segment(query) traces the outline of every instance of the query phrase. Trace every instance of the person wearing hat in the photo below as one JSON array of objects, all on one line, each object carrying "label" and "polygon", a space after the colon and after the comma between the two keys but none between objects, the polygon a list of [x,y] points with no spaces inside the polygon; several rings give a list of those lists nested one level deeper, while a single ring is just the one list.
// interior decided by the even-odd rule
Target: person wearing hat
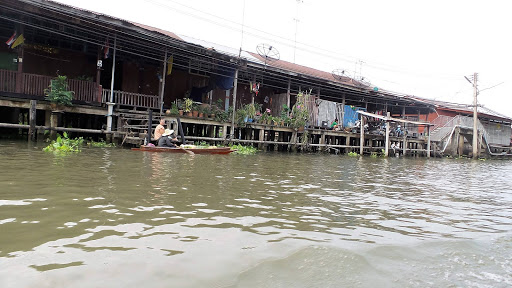
[{"label": "person wearing hat", "polygon": [[158,142],[158,147],[162,147],[175,148],[177,147],[175,143],[178,142],[176,135],[174,134],[174,130],[166,129],[165,130]]},{"label": "person wearing hat", "polygon": [[157,142],[159,140],[165,131],[165,119],[161,119],[159,124],[156,128],[154,132],[154,138]]}]

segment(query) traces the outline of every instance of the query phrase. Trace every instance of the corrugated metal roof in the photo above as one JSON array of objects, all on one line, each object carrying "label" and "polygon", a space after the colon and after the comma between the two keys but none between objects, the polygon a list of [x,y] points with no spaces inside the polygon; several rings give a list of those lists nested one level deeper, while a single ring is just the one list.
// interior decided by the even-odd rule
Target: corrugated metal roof
[{"label": "corrugated metal roof", "polygon": [[[416,100],[431,104],[435,106],[439,109],[445,109],[458,111],[469,114],[473,113],[473,106],[471,105],[456,103],[437,100],[422,98],[414,96]],[[477,110],[479,114],[485,115],[489,117],[499,118],[505,120],[512,121],[512,118],[499,113],[491,109],[482,106],[478,106]]]},{"label": "corrugated metal roof", "polygon": [[240,57],[252,62],[264,64],[260,60],[254,57],[249,53],[243,50],[242,51],[226,46],[211,42],[203,40],[180,34],[179,37],[184,41],[197,45],[201,46],[208,49],[212,49],[217,52],[228,55],[229,56],[238,57],[240,53]]},{"label": "corrugated metal roof", "polygon": [[179,40],[184,41],[180,37],[175,34],[175,33],[154,27],[147,25],[119,18],[109,15],[98,12],[85,9],[71,5],[51,0],[44,0],[40,2],[46,2],[55,4],[70,8],[79,11],[89,13],[95,15],[99,17],[100,16],[123,22],[125,22],[141,28],[150,31],[156,32],[170,37]]},{"label": "corrugated metal roof", "polygon": [[[336,82],[351,85],[357,85],[358,83],[354,80],[350,78],[346,77],[342,77],[342,80],[336,79],[331,73],[323,71],[309,67],[297,64],[282,60],[274,60],[270,61],[267,61],[266,65],[269,66],[301,74],[315,77],[333,82]],[[257,53],[247,52],[259,60],[260,63],[265,64],[265,59]]]}]

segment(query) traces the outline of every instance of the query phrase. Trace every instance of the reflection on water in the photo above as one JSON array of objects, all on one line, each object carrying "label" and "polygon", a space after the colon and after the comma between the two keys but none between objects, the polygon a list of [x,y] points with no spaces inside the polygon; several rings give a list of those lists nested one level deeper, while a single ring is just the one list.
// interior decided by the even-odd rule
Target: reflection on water
[{"label": "reflection on water", "polygon": [[325,155],[263,154],[252,156],[167,155],[118,149],[87,149],[80,154],[59,157],[41,152],[40,148],[24,143],[0,142],[0,287],[94,287],[99,286],[158,287],[404,287],[449,286],[503,287],[512,285],[512,269],[507,255],[511,255],[512,195],[510,191],[512,163],[503,161],[492,161],[356,158]]}]

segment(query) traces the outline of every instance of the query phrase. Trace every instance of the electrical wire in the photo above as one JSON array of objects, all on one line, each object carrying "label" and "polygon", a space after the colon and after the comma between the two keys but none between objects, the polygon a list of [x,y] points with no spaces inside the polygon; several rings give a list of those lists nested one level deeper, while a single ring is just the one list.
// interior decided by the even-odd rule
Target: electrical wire
[{"label": "electrical wire", "polygon": [[[46,31],[50,33],[60,34],[62,36],[68,37],[80,41],[82,41],[100,46],[103,44],[82,38],[69,35],[52,30],[43,28],[36,25],[18,20],[10,19],[1,15],[0,19],[1,18],[34,27],[36,29],[40,29]],[[344,92],[342,89],[340,92],[340,87],[336,87],[336,89],[332,89],[332,87],[328,87],[316,82],[297,81],[296,85],[301,85],[319,87],[321,88],[321,91],[330,91],[336,93]],[[126,49],[119,48],[118,50],[132,55],[143,57],[154,60],[158,62],[162,62],[162,59],[157,58],[130,51]],[[107,29],[111,27],[102,26],[92,23],[101,27],[120,34],[126,34],[133,37],[132,33],[128,33],[114,29]],[[289,76],[288,77],[284,75],[275,72],[273,76],[280,76],[281,80],[288,80]],[[204,54],[194,53],[197,55],[217,60],[220,60],[212,56],[202,55]],[[216,73],[211,71],[202,71],[210,73],[214,75],[227,76],[231,75],[224,75],[220,73]],[[176,67],[189,68],[188,66],[175,63]],[[363,97],[374,98],[371,95],[363,93]],[[65,16],[70,17],[67,13],[60,12],[60,14]],[[133,41],[129,41],[132,39],[126,39],[126,42],[132,44],[133,44]],[[413,102],[408,99],[399,99],[406,102]],[[83,17],[75,17],[73,18],[84,20]],[[286,89],[285,87],[275,86],[277,88],[282,89]],[[161,48],[155,47],[154,48],[161,52]],[[169,37],[165,38],[159,40],[168,40]],[[120,42],[125,40],[125,39],[119,38]],[[263,71],[267,74],[270,74],[269,71]],[[42,17],[46,20],[50,20],[52,19]],[[152,35],[144,35],[147,37],[154,36]],[[266,79],[270,79],[275,80],[275,77]],[[156,45],[161,44],[159,43],[155,43]],[[184,50],[184,47],[179,49]],[[350,91],[345,91],[345,93],[350,92]],[[45,6],[40,8],[46,8]],[[69,24],[65,23],[61,22],[63,24]],[[91,32],[89,29],[87,32]],[[96,32],[97,34],[102,32]],[[357,92],[351,91],[353,92],[357,94]],[[52,9],[46,9],[49,10],[54,10]],[[191,52],[187,50],[186,52]],[[75,29],[78,27],[74,27]],[[142,39],[146,40],[145,38]]]}]

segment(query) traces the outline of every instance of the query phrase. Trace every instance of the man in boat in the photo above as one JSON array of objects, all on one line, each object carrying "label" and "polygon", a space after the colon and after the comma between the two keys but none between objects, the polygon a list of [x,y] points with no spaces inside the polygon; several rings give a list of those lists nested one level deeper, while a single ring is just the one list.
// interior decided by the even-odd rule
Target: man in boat
[{"label": "man in boat", "polygon": [[165,120],[163,119],[161,119],[159,124],[155,129],[154,135],[154,139],[157,141],[162,137],[164,132],[165,132],[165,126],[164,128],[165,122]]},{"label": "man in boat", "polygon": [[165,128],[164,132],[158,141],[158,147],[176,148],[177,146],[178,140],[175,134],[174,135],[174,130],[166,129]]}]

